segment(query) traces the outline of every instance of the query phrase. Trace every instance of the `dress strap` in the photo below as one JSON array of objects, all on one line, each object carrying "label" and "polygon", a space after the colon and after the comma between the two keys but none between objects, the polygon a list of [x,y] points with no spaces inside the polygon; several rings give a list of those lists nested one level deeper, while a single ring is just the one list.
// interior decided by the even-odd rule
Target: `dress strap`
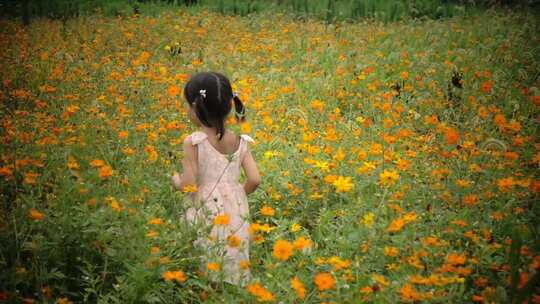
[{"label": "dress strap", "polygon": [[255,142],[253,138],[246,134],[241,134],[240,136],[241,140],[240,145],[240,159],[243,159],[246,154],[248,147],[247,143],[249,142],[253,143]]},{"label": "dress strap", "polygon": [[206,139],[208,137],[206,133],[200,131],[196,131],[190,135],[192,142],[193,145],[196,145],[200,143]]},{"label": "dress strap", "polygon": [[240,136],[243,140],[254,143],[255,142],[254,139],[249,136],[250,135],[245,134],[241,134]]}]

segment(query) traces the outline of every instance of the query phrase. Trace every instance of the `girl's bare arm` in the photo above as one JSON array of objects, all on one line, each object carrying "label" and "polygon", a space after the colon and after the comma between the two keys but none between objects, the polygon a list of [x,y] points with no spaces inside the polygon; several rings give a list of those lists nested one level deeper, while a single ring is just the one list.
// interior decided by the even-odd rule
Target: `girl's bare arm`
[{"label": "girl's bare arm", "polygon": [[183,173],[179,176],[178,174],[173,175],[172,180],[174,187],[178,190],[183,190],[185,186],[191,186],[196,185],[197,167],[197,149],[192,143],[189,137],[184,140],[183,146],[184,156],[182,160],[183,169]]},{"label": "girl's bare arm", "polygon": [[246,193],[249,194],[255,191],[261,182],[261,178],[255,161],[253,157],[249,148],[248,147],[247,152],[242,161],[242,166],[246,174],[247,179],[243,186]]}]

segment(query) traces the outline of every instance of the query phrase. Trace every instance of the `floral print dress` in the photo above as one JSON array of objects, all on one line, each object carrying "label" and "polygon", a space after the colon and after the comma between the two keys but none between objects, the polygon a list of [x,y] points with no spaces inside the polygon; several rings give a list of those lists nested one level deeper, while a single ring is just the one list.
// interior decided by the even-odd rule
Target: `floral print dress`
[{"label": "floral print dress", "polygon": [[246,194],[242,185],[239,181],[242,160],[247,151],[247,143],[255,141],[249,136],[244,134],[240,135],[240,145],[235,153],[228,155],[223,154],[213,147],[209,141],[206,133],[199,131],[190,134],[192,143],[198,147],[198,190],[194,197],[194,205],[186,210],[186,219],[193,224],[200,224],[211,229],[209,235],[200,234],[194,245],[203,247],[205,254],[202,265],[208,273],[211,280],[216,281],[221,279],[234,285],[245,286],[251,279],[251,274],[249,268],[249,208]]}]

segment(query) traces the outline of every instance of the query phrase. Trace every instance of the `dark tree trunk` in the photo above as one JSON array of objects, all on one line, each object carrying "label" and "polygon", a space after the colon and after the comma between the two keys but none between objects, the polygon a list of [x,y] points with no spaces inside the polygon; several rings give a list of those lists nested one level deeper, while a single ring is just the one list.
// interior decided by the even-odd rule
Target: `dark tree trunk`
[{"label": "dark tree trunk", "polygon": [[22,20],[24,25],[26,26],[30,24],[30,15],[29,0],[22,0]]}]

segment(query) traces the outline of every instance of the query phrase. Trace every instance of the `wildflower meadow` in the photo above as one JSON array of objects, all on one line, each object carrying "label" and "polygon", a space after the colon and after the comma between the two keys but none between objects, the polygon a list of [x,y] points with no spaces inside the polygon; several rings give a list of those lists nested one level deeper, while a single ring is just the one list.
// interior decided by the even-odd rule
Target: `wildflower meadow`
[{"label": "wildflower meadow", "polygon": [[[540,17],[529,10],[486,10],[477,14],[436,20],[407,18],[387,23],[373,19],[329,22],[314,18],[296,18],[287,13],[263,12],[241,16],[197,8],[174,7],[153,13],[111,17],[98,13],[65,19],[33,18],[28,25],[10,18],[0,18],[0,141],[0,303],[528,303],[540,303],[540,139]],[[169,182],[173,171],[181,171],[182,142],[195,128],[187,119],[183,88],[190,75],[200,71],[219,71],[228,76],[246,107],[246,123],[236,123],[232,114],[227,126],[254,139],[252,150],[263,179],[259,189],[249,196],[251,227],[250,260],[242,264],[253,272],[254,280],[244,288],[209,283],[209,273],[223,271],[218,260],[201,266],[200,253],[192,244],[199,231],[179,220],[185,211],[189,193],[198,190],[175,191]],[[216,218],[215,225],[228,225],[228,218]]]}]

